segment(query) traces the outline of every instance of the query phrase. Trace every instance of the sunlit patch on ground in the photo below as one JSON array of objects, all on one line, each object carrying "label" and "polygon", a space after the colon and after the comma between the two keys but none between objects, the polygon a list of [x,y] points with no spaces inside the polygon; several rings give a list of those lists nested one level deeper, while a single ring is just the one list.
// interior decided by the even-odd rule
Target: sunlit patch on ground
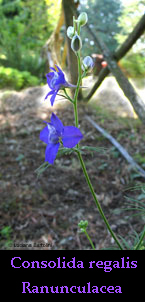
[{"label": "sunlit patch on ground", "polygon": [[[89,101],[95,103],[103,108],[104,107],[110,112],[116,113],[118,115],[116,116],[126,117],[137,118],[137,116],[131,104],[124,94],[123,92],[116,81],[114,77],[111,76],[106,78],[98,89],[94,94],[91,100]],[[137,92],[140,96],[143,99],[145,91],[145,87],[137,87],[135,79],[134,81],[132,81]],[[87,77],[84,81],[84,85],[90,87],[90,83],[92,87],[96,80],[93,76]],[[89,90],[85,91],[84,89],[84,94],[87,95],[88,91]]]}]

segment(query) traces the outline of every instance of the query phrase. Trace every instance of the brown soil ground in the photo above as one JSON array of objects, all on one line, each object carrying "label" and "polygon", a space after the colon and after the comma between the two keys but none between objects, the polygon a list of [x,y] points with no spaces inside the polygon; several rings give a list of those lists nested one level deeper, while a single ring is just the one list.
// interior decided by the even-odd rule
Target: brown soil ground
[{"label": "brown soil ground", "polygon": [[[90,193],[76,155],[69,155],[56,159],[55,164],[47,169],[44,173],[37,177],[36,169],[44,162],[45,146],[39,139],[40,130],[44,127],[43,119],[49,121],[52,110],[56,113],[65,125],[74,125],[73,107],[65,101],[57,104],[53,108],[43,101],[44,95],[44,87],[35,87],[19,92],[1,92],[1,105],[0,118],[1,132],[0,137],[1,145],[0,150],[1,154],[0,171],[0,249],[22,249],[19,244],[25,244],[24,249],[53,249],[76,250],[91,249],[90,245],[85,235],[78,232],[78,224],[81,219],[89,220],[88,232],[97,249],[113,248],[114,244],[100,216]],[[129,165],[108,140],[99,133],[83,117],[88,114],[92,119],[109,132],[125,147],[130,154],[138,160],[144,156],[144,145],[145,133],[144,126],[139,122],[134,121],[131,117],[123,121],[108,113],[104,115],[101,110],[96,110],[94,105],[87,106],[81,102],[79,109],[80,128],[84,135],[81,145],[86,145],[104,148],[93,154],[87,153],[83,155],[84,160],[98,198],[114,232],[127,240],[129,244],[133,243],[132,235],[134,230],[139,233],[142,229],[144,224],[143,217],[131,215],[134,211],[122,211],[131,202],[126,198],[139,198],[143,202],[145,198],[140,190],[131,189],[137,185],[143,185],[145,181],[135,171],[131,170]],[[138,162],[145,168],[144,163]]]}]

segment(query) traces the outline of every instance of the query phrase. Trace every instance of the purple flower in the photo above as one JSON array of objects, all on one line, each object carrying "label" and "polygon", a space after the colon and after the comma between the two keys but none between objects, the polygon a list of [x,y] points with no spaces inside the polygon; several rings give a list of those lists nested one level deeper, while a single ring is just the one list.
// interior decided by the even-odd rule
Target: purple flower
[{"label": "purple flower", "polygon": [[53,72],[50,72],[47,74],[46,75],[48,85],[51,90],[46,96],[45,99],[47,99],[49,95],[52,95],[50,99],[51,105],[53,106],[54,101],[57,94],[60,89],[69,88],[75,88],[76,86],[69,83],[65,80],[65,78],[64,74],[60,68],[56,65],[56,66],[58,70],[57,72],[53,67],[49,68],[53,70]]},{"label": "purple flower", "polygon": [[60,142],[62,142],[64,147],[71,148],[72,148],[77,145],[79,141],[84,137],[78,128],[73,126],[63,126],[62,122],[59,119],[54,113],[52,113],[51,118],[51,123],[47,123],[47,125],[40,133],[40,140],[41,140],[47,144],[46,150],[45,153],[45,161],[47,161],[51,164],[53,164],[57,154],[60,144]]}]

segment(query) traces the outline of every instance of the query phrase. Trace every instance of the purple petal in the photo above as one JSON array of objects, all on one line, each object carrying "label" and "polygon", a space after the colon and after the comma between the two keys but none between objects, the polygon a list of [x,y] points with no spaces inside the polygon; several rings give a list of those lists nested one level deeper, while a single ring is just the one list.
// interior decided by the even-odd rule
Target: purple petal
[{"label": "purple petal", "polygon": [[54,72],[51,72],[47,74],[46,73],[47,83],[50,89],[51,88],[52,90],[51,83],[51,82],[54,76]]},{"label": "purple petal", "polygon": [[61,87],[65,85],[66,81],[63,72],[61,75],[59,72],[59,76],[55,81],[55,88],[57,89],[61,89]]},{"label": "purple petal", "polygon": [[58,65],[54,65],[57,67],[59,76],[63,76],[65,79],[65,76],[63,72],[59,66]]},{"label": "purple petal", "polygon": [[57,94],[59,89],[54,92],[53,90],[53,94],[51,98],[50,99],[51,105],[52,107],[55,100],[55,98]]},{"label": "purple petal", "polygon": [[61,143],[56,143],[58,144],[48,144],[46,148],[45,155],[45,161],[47,161],[51,164],[53,164],[57,154],[60,144]]},{"label": "purple petal", "polygon": [[50,91],[49,91],[47,95],[46,94],[45,99],[47,99],[49,95],[50,95],[54,94],[54,90]]},{"label": "purple petal", "polygon": [[46,77],[49,82],[53,77],[54,75],[54,72],[48,72],[50,73],[46,74]]},{"label": "purple petal", "polygon": [[56,72],[56,69],[52,67],[49,68],[53,70]]},{"label": "purple petal", "polygon": [[47,125],[42,131],[41,129],[40,136],[40,140],[41,140],[47,144],[48,144],[49,140],[48,141],[49,135],[49,131]]},{"label": "purple petal", "polygon": [[65,85],[66,82],[64,73],[62,71],[59,67],[60,66],[54,65],[57,67],[58,71],[58,77],[59,75],[58,79],[57,79],[55,84],[58,85],[60,85],[60,87]]},{"label": "purple petal", "polygon": [[55,128],[59,135],[61,135],[64,128],[63,124],[62,123],[57,116],[53,113],[52,112],[51,118],[51,122],[52,124]]},{"label": "purple petal", "polygon": [[55,65],[60,73],[63,73],[61,69],[58,65],[55,64]]},{"label": "purple petal", "polygon": [[79,141],[83,138],[83,136],[81,132],[77,127],[71,126],[65,126],[64,129],[62,137],[62,140],[64,147],[71,148],[72,148],[76,145],[77,145]]}]

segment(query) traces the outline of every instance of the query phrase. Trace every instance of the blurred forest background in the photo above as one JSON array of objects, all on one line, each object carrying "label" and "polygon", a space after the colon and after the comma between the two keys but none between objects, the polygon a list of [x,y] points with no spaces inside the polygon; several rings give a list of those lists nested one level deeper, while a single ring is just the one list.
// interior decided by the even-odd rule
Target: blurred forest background
[{"label": "blurred forest background", "polygon": [[[0,88],[11,87],[17,90],[31,86],[40,85],[46,82],[45,75],[49,70],[47,54],[45,54],[45,46],[51,37],[61,17],[61,1],[47,0],[38,1],[36,0],[0,0]],[[99,31],[100,36],[112,52],[123,43],[143,14],[144,8],[144,0],[131,0],[127,1],[115,0],[80,0],[78,6],[78,1],[75,1],[78,13],[86,11],[88,15],[90,28]],[[138,78],[144,77],[145,73],[144,67],[145,63],[144,35],[142,35],[125,57],[121,61],[121,65],[123,69],[130,78]],[[82,33],[83,43],[82,56],[100,53],[92,37],[84,26]],[[65,24],[61,24],[58,33],[61,37],[60,52],[59,56],[61,60],[60,64],[64,65],[65,55],[64,57],[65,47]]]}]

